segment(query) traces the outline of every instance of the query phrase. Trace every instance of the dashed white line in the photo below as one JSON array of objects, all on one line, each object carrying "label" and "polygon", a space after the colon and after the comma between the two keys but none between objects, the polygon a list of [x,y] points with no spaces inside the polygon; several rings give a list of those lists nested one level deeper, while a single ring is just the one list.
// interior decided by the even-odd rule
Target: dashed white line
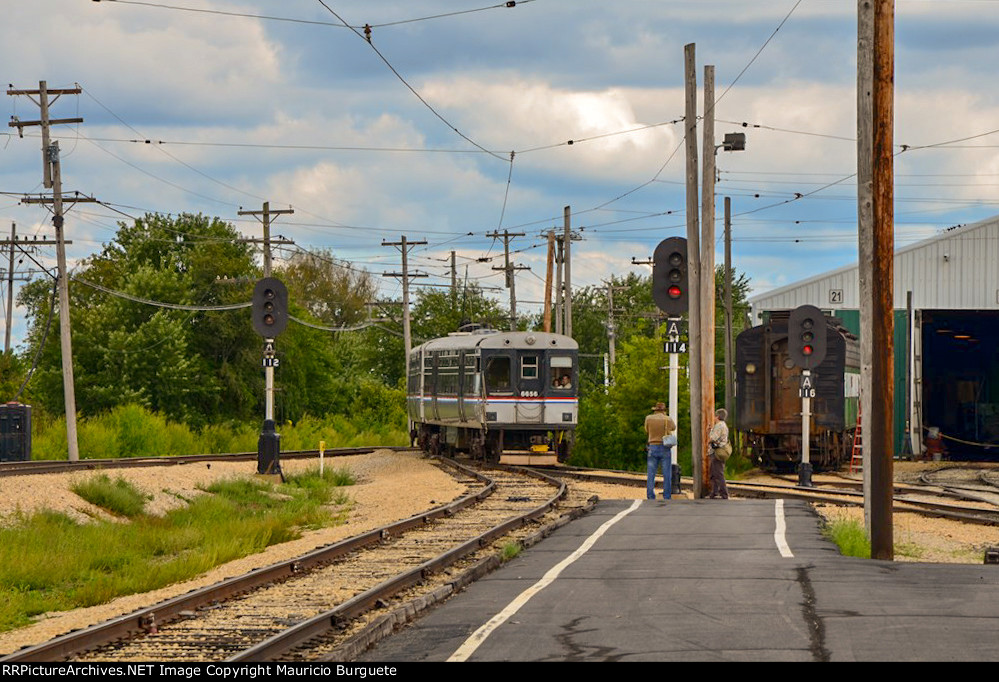
[{"label": "dashed white line", "polygon": [[548,571],[540,580],[520,594],[503,609],[475,632],[462,644],[448,660],[450,662],[464,662],[469,658],[492,632],[512,616],[534,596],[551,583],[569,566],[585,554],[607,530],[640,506],[641,500],[635,500],[629,508],[619,513],[599,527],[593,534],[586,539],[578,549]]},{"label": "dashed white line", "polygon": [[777,499],[775,503],[775,508],[776,526],[774,534],[774,539],[781,556],[785,558],[793,558],[793,554],[790,549],[785,539],[786,525],[784,514],[784,499]]}]

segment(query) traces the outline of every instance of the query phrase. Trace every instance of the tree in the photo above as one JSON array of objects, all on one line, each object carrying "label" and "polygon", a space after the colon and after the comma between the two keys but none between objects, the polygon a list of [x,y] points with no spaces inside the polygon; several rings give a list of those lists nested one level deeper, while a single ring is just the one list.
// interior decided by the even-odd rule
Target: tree
[{"label": "tree", "polygon": [[[496,328],[505,328],[509,318],[507,312],[493,299],[486,297],[479,286],[472,284],[460,292],[430,288],[419,291],[411,311],[411,330],[414,347],[428,340],[445,336],[467,324],[478,324]],[[391,315],[392,321],[371,329],[366,333],[364,360],[373,376],[391,386],[400,384],[405,376],[404,342],[402,336],[402,312],[399,306],[385,303],[382,308],[383,313]]]},{"label": "tree", "polygon": [[[153,301],[186,306],[214,306],[248,300],[255,268],[250,247],[237,241],[239,234],[225,222],[198,215],[165,216],[148,215],[130,224],[121,223],[113,241],[78,267],[70,286],[77,404],[82,415],[92,415],[125,403],[137,403],[180,421],[202,425],[209,415],[245,416],[256,402],[254,384],[261,382],[249,372],[230,372],[232,366],[248,362],[255,344],[249,331],[249,319],[237,311],[216,312],[184,310],[147,302]],[[60,350],[57,335],[49,334],[33,382],[34,393],[47,410],[58,415],[63,411]],[[38,280],[23,288],[19,300],[30,309],[30,353],[40,344],[49,308],[49,282]],[[235,276],[235,280],[220,280],[220,274]]]},{"label": "tree", "polygon": [[[668,398],[668,372],[662,368],[667,364],[662,346],[664,326],[647,314],[651,307],[651,278],[620,279],[625,289],[615,293],[615,311],[621,301],[621,313],[615,312],[615,320],[620,320],[613,386],[606,388],[592,376],[581,382],[579,424],[572,463],[613,468],[643,468],[645,439],[642,422],[655,403]],[[598,321],[607,319],[606,289],[588,290],[583,292],[580,316],[583,320],[577,339],[582,347],[599,348]],[[718,267],[715,272],[716,290],[716,402],[720,405],[724,399],[724,267]],[[682,356],[678,400],[681,466],[689,472],[689,435],[689,383],[685,370],[686,356]],[[743,273],[733,277],[733,327],[736,334],[745,327],[749,307],[746,298],[749,288],[748,278]],[[574,308],[574,333],[576,325]]]},{"label": "tree", "polygon": [[289,297],[303,307],[317,321],[326,326],[344,326],[357,324],[366,318],[366,304],[373,300],[377,289],[369,273],[353,269],[348,264],[337,261],[330,250],[320,250],[315,252],[302,251],[293,255],[284,266],[279,269],[279,276],[288,287]]}]

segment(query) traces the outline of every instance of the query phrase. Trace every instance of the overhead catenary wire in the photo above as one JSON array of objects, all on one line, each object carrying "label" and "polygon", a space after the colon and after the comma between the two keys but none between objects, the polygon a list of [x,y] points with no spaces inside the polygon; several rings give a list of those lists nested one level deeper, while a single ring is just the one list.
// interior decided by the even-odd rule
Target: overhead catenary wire
[{"label": "overhead catenary wire", "polygon": [[386,66],[397,78],[429,111],[460,137],[476,148],[500,160],[505,160],[502,156],[487,149],[463,133],[453,124],[441,114],[405,79],[370,39],[370,36],[366,37],[358,30],[350,25],[335,11],[322,0],[316,0],[353,32],[359,38],[365,41]]},{"label": "overhead catenary wire", "polygon": [[333,28],[363,30],[366,26],[372,28],[382,28],[413,23],[447,18],[502,8],[510,8],[536,1],[534,0],[519,0],[465,10],[461,10],[399,20],[355,26],[351,26],[341,23],[266,15],[253,14],[241,12],[185,7],[161,3],[145,2],[138,0],[93,0],[97,2],[106,2],[147,7],[166,10],[208,14],[238,18],[248,18],[252,19],[329,27]]}]

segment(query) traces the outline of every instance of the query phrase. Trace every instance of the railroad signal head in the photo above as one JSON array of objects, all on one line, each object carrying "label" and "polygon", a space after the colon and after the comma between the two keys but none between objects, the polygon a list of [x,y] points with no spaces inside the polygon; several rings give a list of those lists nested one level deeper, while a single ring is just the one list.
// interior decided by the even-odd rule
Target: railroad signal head
[{"label": "railroad signal head", "polygon": [[797,308],[791,312],[788,324],[788,351],[795,365],[805,369],[812,369],[818,366],[824,360],[826,353],[826,322],[824,314],[816,306],[805,305]]},{"label": "railroad signal head", "polygon": [[286,286],[279,280],[272,277],[260,279],[255,286],[252,304],[252,320],[255,331],[265,338],[274,338],[286,328],[288,320],[288,296]]},{"label": "railroad signal head", "polygon": [[679,237],[672,237],[660,242],[654,253],[652,286],[653,300],[660,309],[669,315],[677,316],[687,312],[689,304],[688,291],[688,272],[687,239]]}]

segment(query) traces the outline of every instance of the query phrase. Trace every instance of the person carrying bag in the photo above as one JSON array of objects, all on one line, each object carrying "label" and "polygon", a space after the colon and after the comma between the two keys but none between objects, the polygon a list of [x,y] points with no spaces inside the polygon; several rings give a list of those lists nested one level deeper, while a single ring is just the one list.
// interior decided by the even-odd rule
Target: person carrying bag
[{"label": "person carrying bag", "polygon": [[713,499],[717,498],[728,499],[728,493],[724,475],[726,462],[732,454],[732,447],[729,441],[729,431],[726,423],[727,413],[726,409],[718,409],[715,414],[715,420],[708,437],[708,442],[710,453],[710,471],[711,493],[709,497]]}]

